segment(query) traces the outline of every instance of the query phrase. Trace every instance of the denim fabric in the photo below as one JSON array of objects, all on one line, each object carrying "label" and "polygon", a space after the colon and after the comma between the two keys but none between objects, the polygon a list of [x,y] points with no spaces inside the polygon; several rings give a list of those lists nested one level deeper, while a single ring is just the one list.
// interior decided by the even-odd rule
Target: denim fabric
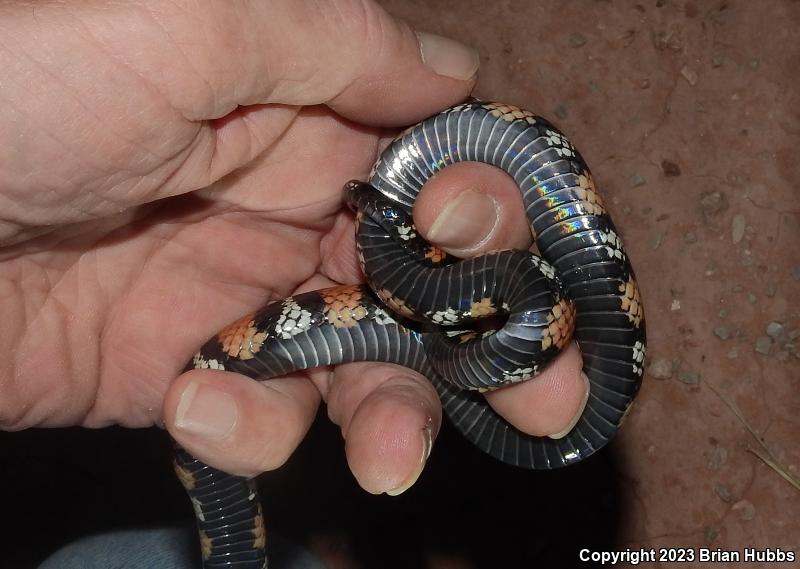
[{"label": "denim fabric", "polygon": [[[160,528],[156,529],[135,529],[91,536],[65,546],[41,564],[38,569],[199,569],[201,565],[196,532],[188,528]],[[326,569],[324,565],[303,548],[274,534],[269,536],[268,551],[270,569]]]}]

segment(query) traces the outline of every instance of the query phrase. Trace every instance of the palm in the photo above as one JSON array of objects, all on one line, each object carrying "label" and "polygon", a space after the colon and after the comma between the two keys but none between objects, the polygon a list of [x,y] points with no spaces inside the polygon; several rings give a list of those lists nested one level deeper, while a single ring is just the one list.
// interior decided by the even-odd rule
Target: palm
[{"label": "palm", "polygon": [[[17,331],[18,350],[13,380],[18,388],[39,393],[37,406],[9,419],[13,425],[102,424],[116,422],[131,426],[149,425],[159,419],[164,391],[197,347],[227,322],[269,299],[285,296],[316,274],[333,272],[322,266],[320,245],[340,235],[331,231],[342,214],[340,190],[344,180],[365,174],[376,154],[377,134],[351,126],[330,113],[313,108],[304,110],[270,140],[260,140],[265,149],[246,165],[203,190],[147,204],[120,216],[59,227],[27,251],[0,263],[3,274],[21,276],[10,303],[37,308],[35,317],[23,310],[5,311],[13,320],[6,329]],[[85,394],[85,399],[68,406],[60,405],[53,384]],[[334,277],[352,273],[345,262]],[[341,244],[347,260],[350,242]]]}]

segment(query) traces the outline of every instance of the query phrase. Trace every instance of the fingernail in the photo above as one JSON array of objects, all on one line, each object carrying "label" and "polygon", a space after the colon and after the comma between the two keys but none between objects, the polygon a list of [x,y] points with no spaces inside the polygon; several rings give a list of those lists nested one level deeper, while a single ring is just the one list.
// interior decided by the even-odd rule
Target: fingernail
[{"label": "fingernail", "polygon": [[385,492],[391,496],[396,496],[408,490],[417,481],[423,470],[431,451],[432,445],[432,421],[430,418],[422,432],[422,454],[419,462],[415,469],[407,479],[399,486]]},{"label": "fingernail", "polygon": [[182,431],[194,435],[217,440],[225,438],[232,431],[238,416],[237,406],[232,396],[207,384],[195,382],[186,387],[181,396],[177,408],[175,426]]},{"label": "fingernail", "polygon": [[492,197],[476,190],[468,190],[461,193],[458,197],[445,207],[430,227],[427,235],[428,239],[440,246],[452,249],[464,249],[476,247],[485,241],[492,233],[498,221],[498,205]]},{"label": "fingernail", "polygon": [[549,438],[554,439],[560,439],[566,436],[574,427],[582,416],[584,410],[589,397],[590,385],[588,377],[581,371],[581,377],[585,385],[585,391],[583,400],[577,412],[566,427],[561,431],[554,434],[548,435]]},{"label": "fingernail", "polygon": [[478,70],[479,64],[479,56],[476,50],[452,39],[425,32],[416,32],[419,44],[422,61],[437,74],[460,80],[466,80],[472,78]]}]

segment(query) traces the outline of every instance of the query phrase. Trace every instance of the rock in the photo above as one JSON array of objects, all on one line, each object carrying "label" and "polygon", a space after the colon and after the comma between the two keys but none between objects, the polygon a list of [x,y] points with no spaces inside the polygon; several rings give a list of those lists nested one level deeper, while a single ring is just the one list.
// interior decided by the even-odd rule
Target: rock
[{"label": "rock", "polygon": [[573,48],[577,48],[581,47],[587,43],[587,39],[579,32],[575,32],[570,35],[568,39],[568,45]]},{"label": "rock", "polygon": [[761,336],[756,340],[755,349],[756,352],[765,355],[769,355],[770,350],[772,345],[772,339],[768,336]]},{"label": "rock", "polygon": [[684,370],[678,374],[678,379],[682,382],[689,385],[695,385],[700,383],[701,377],[700,373],[694,370]]},{"label": "rock", "polygon": [[680,71],[681,74],[690,86],[695,86],[697,82],[698,78],[698,73],[686,64]]},{"label": "rock", "polygon": [[645,178],[638,174],[634,174],[630,177],[629,181],[630,187],[638,187],[644,185],[646,182]]},{"label": "rock", "polygon": [[663,380],[670,379],[673,375],[674,369],[674,365],[672,361],[666,358],[659,358],[649,365],[647,369],[647,374],[655,379]]},{"label": "rock", "polygon": [[658,249],[662,243],[664,238],[665,232],[659,232],[653,239],[651,242],[651,248],[654,250]]},{"label": "rock", "polygon": [[688,231],[684,236],[684,242],[688,244],[692,244],[697,242],[697,235],[692,231]]},{"label": "rock", "polygon": [[732,494],[729,488],[725,485],[721,483],[716,483],[714,486],[714,491],[720,499],[727,503],[731,502],[733,498]]},{"label": "rock", "polygon": [[776,321],[773,321],[768,324],[766,328],[766,334],[771,338],[777,342],[781,342],[785,340],[787,336],[784,326],[780,323]]},{"label": "rock", "polygon": [[703,215],[707,218],[712,217],[722,211],[727,207],[727,201],[724,194],[718,191],[706,192],[701,195],[700,204]]},{"label": "rock", "polygon": [[710,468],[717,469],[719,468],[726,462],[728,454],[727,449],[721,446],[715,445],[712,450],[709,456],[709,460],[708,464]]},{"label": "rock", "polygon": [[705,527],[704,532],[704,538],[707,543],[711,543],[716,540],[720,533],[720,527],[716,525],[710,525]]},{"label": "rock", "polygon": [[743,238],[745,233],[746,222],[745,218],[742,214],[738,214],[733,217],[732,224],[732,239],[734,244],[738,244]]},{"label": "rock", "polygon": [[737,512],[739,516],[742,520],[752,520],[755,516],[755,507],[749,500],[743,499],[737,502],[731,507],[732,511]]},{"label": "rock", "polygon": [[714,328],[714,334],[718,337],[723,340],[728,340],[731,336],[733,331],[731,327],[727,325],[722,325]]}]

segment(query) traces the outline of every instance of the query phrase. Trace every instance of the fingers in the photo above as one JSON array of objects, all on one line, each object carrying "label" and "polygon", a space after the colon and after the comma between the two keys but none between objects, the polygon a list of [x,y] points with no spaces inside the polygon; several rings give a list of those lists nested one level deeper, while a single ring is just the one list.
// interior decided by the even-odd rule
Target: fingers
[{"label": "fingers", "polygon": [[465,162],[448,166],[431,178],[424,186],[418,197],[414,210],[415,224],[425,238],[458,257],[469,257],[493,250],[510,248],[527,249],[532,241],[519,189],[509,175],[494,167],[473,162]]},{"label": "fingers", "polygon": [[581,372],[582,362],[580,351],[575,343],[571,343],[569,347],[537,377],[521,384],[487,393],[486,398],[490,405],[508,421],[517,428],[531,435],[558,438],[565,436],[577,422],[587,402],[589,391],[588,378]]},{"label": "fingers", "polygon": [[330,418],[342,428],[348,462],[359,484],[366,490],[374,494],[385,493],[396,496],[411,487],[422,471],[441,423],[441,409],[436,392],[428,381],[413,371],[394,365],[379,363],[362,363],[338,366],[325,387]]},{"label": "fingers", "polygon": [[[426,183],[419,195],[414,210],[415,224],[423,236],[448,252],[460,257],[468,257],[499,249],[528,249],[532,240],[519,189],[511,178],[499,169],[484,164],[465,162],[444,168]],[[486,394],[491,406],[514,426],[531,435],[558,438],[565,436],[578,420],[588,398],[588,381],[581,371],[582,361],[579,349],[574,344],[552,362],[537,379]]]},{"label": "fingers", "polygon": [[305,376],[296,375],[279,378],[260,383],[235,373],[209,370],[193,370],[184,374],[169,387],[164,403],[165,425],[171,435],[187,450],[202,461],[233,474],[252,476],[264,471],[275,469],[285,462],[301,441],[313,421],[319,401],[319,392]]},{"label": "fingers", "polygon": [[[205,3],[170,3],[142,2],[153,21],[157,22],[162,34],[154,34],[155,43],[145,58],[169,58],[170,54],[186,63],[177,80],[195,89],[185,89],[172,77],[167,80],[174,84],[170,92],[174,102],[195,120],[224,116],[238,107],[264,103],[279,103],[297,105],[329,104],[343,116],[360,122],[390,126],[411,123],[464,98],[472,88],[479,61],[474,50],[452,40],[428,34],[417,34],[406,24],[396,20],[371,0],[335,0],[324,2],[308,0],[274,0],[267,2]],[[161,82],[167,79],[153,76],[154,80]]]}]

